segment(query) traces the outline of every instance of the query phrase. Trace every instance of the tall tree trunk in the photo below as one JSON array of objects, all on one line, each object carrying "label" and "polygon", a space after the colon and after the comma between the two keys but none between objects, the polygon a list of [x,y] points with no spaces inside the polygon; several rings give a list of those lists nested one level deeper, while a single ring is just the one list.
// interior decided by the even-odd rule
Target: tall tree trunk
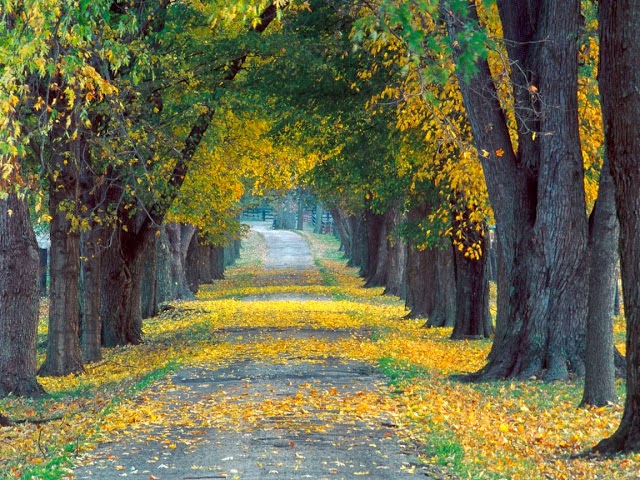
[{"label": "tall tree trunk", "polygon": [[[474,378],[486,379],[542,377],[547,380],[566,379],[571,371],[583,375],[587,286],[584,272],[587,268],[587,227],[583,180],[584,174],[578,130],[577,105],[577,43],[581,18],[579,0],[570,0],[562,3],[549,0],[499,0],[498,5],[510,61],[518,132],[518,152],[514,151],[505,119],[486,60],[477,60],[477,71],[470,84],[460,77],[460,87],[477,149],[489,153],[481,157],[505,266],[509,292],[508,311],[501,317],[505,324],[497,331],[488,363]],[[479,29],[475,3],[468,3],[468,19],[457,18],[445,2],[443,12],[451,38],[456,39],[470,21]],[[457,44],[453,54],[458,58],[461,44]]]},{"label": "tall tree trunk", "polygon": [[102,276],[100,256],[104,247],[102,236],[103,227],[94,225],[94,229],[82,235],[82,296],[82,303],[80,335],[80,343],[83,362],[88,363],[100,361],[102,357],[101,352],[102,316],[100,311]]},{"label": "tall tree trunk", "polygon": [[65,130],[59,127],[54,129],[55,134],[52,141],[49,199],[51,247],[50,264],[50,291],[49,326],[46,358],[38,373],[43,376],[62,376],[70,373],[83,371],[79,338],[79,287],[80,253],[80,230],[72,224],[72,218],[78,219],[79,181],[78,156],[68,148],[72,145],[63,140],[67,134]]},{"label": "tall tree trunk", "polygon": [[102,262],[103,282],[101,296],[101,314],[103,321],[102,340],[105,347],[142,343],[142,333],[141,284],[143,277],[146,251],[152,244],[155,231],[150,229],[140,233],[136,227],[143,216],[128,218],[128,224],[118,228],[112,233],[111,246],[105,250],[102,256]]},{"label": "tall tree trunk", "polygon": [[[176,289],[176,299],[181,300],[190,300],[194,299],[193,293],[189,289],[186,277],[184,263],[186,256],[186,252],[188,248],[188,243],[183,240],[182,236],[183,230],[180,224],[170,223],[165,226],[167,237],[170,247],[171,269],[171,274],[172,282]],[[184,228],[184,232],[187,236],[189,231]],[[186,243],[186,247],[182,246]],[[189,235],[189,242],[191,237]]]},{"label": "tall tree trunk", "polygon": [[334,220],[334,224],[340,240],[341,242],[341,248],[343,251],[346,258],[350,260],[352,255],[351,246],[351,233],[349,227],[348,222],[346,222],[342,212],[337,209],[331,209],[331,214]]},{"label": "tall tree trunk", "polygon": [[158,241],[158,237],[153,237],[147,250],[144,262],[143,273],[141,284],[141,311],[143,319],[152,318],[158,314],[158,303],[156,295],[158,289],[157,284],[157,275],[158,271],[156,242]]},{"label": "tall tree trunk", "polygon": [[320,234],[323,233],[323,221],[324,211],[321,204],[318,202],[316,206],[316,222],[314,226],[314,233]]},{"label": "tall tree trunk", "polygon": [[389,245],[388,270],[384,295],[393,295],[405,299],[407,290],[407,269],[408,247],[407,242],[398,235],[394,235]]},{"label": "tall tree trunk", "polygon": [[192,235],[187,251],[185,259],[185,272],[188,286],[191,292],[195,295],[198,291],[200,286],[199,279],[199,264],[201,260],[200,254],[200,246],[198,240],[197,232]]},{"label": "tall tree trunk", "polygon": [[202,284],[209,284],[213,283],[212,256],[213,246],[209,244],[204,244],[204,239],[199,239],[198,268],[198,281]]},{"label": "tall tree trunk", "polygon": [[591,259],[589,289],[584,393],[581,405],[605,406],[611,402],[616,402],[613,324],[614,303],[617,280],[618,248],[619,231],[615,208],[615,193],[608,160],[606,157],[600,175],[598,197],[590,219],[590,251]]},{"label": "tall tree trunk", "polygon": [[25,202],[14,193],[9,193],[6,199],[0,199],[0,304],[2,308],[0,312],[0,396],[11,394],[31,396],[45,392],[36,379],[36,356],[39,291],[37,283],[39,258],[36,238],[30,222],[29,212]]},{"label": "tall tree trunk", "polygon": [[157,239],[156,244],[156,291],[155,296],[158,304],[174,300],[176,299],[175,286],[172,281],[171,272],[171,263],[170,246],[166,234],[165,225],[160,226],[160,234]]},{"label": "tall tree trunk", "polygon": [[640,100],[638,89],[640,82],[640,9],[637,0],[601,0],[600,5],[600,67],[599,80],[605,132],[606,153],[611,165],[618,218],[620,223],[620,251],[624,305],[627,327],[626,353],[627,363],[627,393],[623,415],[619,428],[611,437],[601,442],[594,448],[601,452],[640,451],[640,301],[640,209],[640,170],[637,165],[640,154]]},{"label": "tall tree trunk", "polygon": [[217,245],[215,246],[211,246],[211,260],[212,280],[220,280],[224,279],[225,265],[225,247]]},{"label": "tall tree trunk", "polygon": [[365,287],[373,287],[384,286],[386,281],[388,266],[389,246],[387,237],[390,212],[383,214],[378,214],[368,211],[365,214],[366,239],[367,243],[367,258],[362,276],[366,279]]},{"label": "tall tree trunk", "polygon": [[411,311],[407,318],[415,318],[430,317],[433,312],[435,299],[436,271],[435,250],[428,248],[420,250],[414,246],[413,242],[409,242],[407,257],[407,296],[406,305]]},{"label": "tall tree trunk", "polygon": [[351,233],[350,237],[351,245],[350,247],[351,253],[350,261],[348,262],[348,266],[357,267],[361,267],[361,274],[364,274],[363,270],[367,257],[367,252],[366,231],[364,221],[361,214],[356,214],[348,216],[347,220],[350,225],[350,229]]},{"label": "tall tree trunk", "polygon": [[457,291],[456,272],[454,258],[454,252],[449,241],[445,248],[434,248],[432,257],[434,265],[435,277],[432,278],[430,286],[433,305],[431,312],[428,316],[427,327],[453,327],[456,323]]},{"label": "tall tree trunk", "polygon": [[486,261],[484,236],[479,240],[482,253],[480,259],[467,258],[464,253],[457,248],[453,248],[453,255],[455,267],[455,286],[456,312],[455,325],[451,337],[453,339],[477,338],[482,337],[488,338],[493,333],[493,329],[489,312],[489,283],[486,274]]}]

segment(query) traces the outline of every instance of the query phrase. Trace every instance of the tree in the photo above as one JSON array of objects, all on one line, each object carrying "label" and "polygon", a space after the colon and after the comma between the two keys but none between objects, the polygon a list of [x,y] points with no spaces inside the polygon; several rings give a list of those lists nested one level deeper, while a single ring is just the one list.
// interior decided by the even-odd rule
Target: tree
[{"label": "tree", "polygon": [[620,425],[614,434],[597,445],[594,450],[605,453],[640,451],[640,306],[637,301],[640,295],[640,201],[637,193],[640,186],[640,170],[637,165],[640,154],[640,101],[637,90],[640,80],[640,4],[633,0],[602,0],[600,4],[600,67],[599,80],[605,131],[606,154],[611,164],[617,212],[620,225],[620,251],[623,292],[627,329],[626,353],[627,357],[627,393],[623,415]]},{"label": "tree", "polygon": [[36,379],[36,354],[39,290],[37,285],[39,262],[39,258],[36,240],[30,221],[30,215],[23,196],[21,199],[15,191],[7,191],[7,184],[0,184],[0,304],[2,308],[0,315],[0,397],[12,393],[18,395],[36,395],[45,392]]},{"label": "tree", "polygon": [[[459,81],[475,144],[481,156],[490,199],[495,215],[498,238],[506,268],[506,288],[499,290],[499,307],[506,307],[499,316],[496,335],[488,363],[476,376],[480,379],[543,377],[548,380],[567,378],[570,370],[583,373],[584,320],[586,316],[587,221],[583,181],[584,171],[578,132],[577,100],[578,44],[580,21],[580,2],[576,0],[560,3],[545,0],[531,1],[498,1],[498,7],[511,68],[514,109],[517,125],[517,151],[513,145],[505,111],[500,103],[488,63],[484,58],[475,59],[473,72],[458,68]],[[442,13],[448,28],[455,58],[463,65],[470,48],[482,33],[474,2],[442,2]]]}]

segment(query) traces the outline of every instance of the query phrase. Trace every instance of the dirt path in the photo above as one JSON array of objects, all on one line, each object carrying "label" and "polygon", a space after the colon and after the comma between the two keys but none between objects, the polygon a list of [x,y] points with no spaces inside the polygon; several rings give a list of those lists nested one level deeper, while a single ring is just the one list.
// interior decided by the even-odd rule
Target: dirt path
[{"label": "dirt path", "polygon": [[[137,400],[141,408],[158,404],[157,415],[166,417],[170,426],[171,415],[192,415],[193,424],[158,428],[128,437],[115,443],[100,445],[75,471],[77,478],[106,479],[125,477],[168,480],[173,479],[187,480],[227,478],[250,479],[341,479],[360,478],[391,479],[425,477],[427,472],[412,455],[411,448],[396,435],[396,427],[382,406],[378,415],[360,415],[360,408],[371,406],[363,402],[374,401],[385,381],[370,364],[334,358],[302,359],[291,357],[272,362],[258,358],[244,360],[225,367],[204,366],[180,370]],[[266,274],[271,270],[312,270],[316,268],[307,243],[296,233],[257,227],[267,242]],[[221,341],[230,343],[257,342],[265,345],[270,342],[294,339],[333,341],[350,336],[367,335],[363,331],[295,328],[229,328],[221,333]],[[207,405],[228,406],[229,421],[207,418]],[[303,302],[307,297],[292,295],[282,298],[262,295],[248,300],[256,302],[282,301]],[[246,412],[241,416],[235,417],[235,412]]]}]

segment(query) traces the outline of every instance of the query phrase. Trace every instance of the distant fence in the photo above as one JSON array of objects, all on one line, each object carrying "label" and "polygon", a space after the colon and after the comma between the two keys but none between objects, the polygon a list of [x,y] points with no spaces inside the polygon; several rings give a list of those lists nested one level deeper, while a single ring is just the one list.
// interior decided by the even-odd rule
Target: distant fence
[{"label": "distant fence", "polygon": [[254,221],[272,221],[274,217],[274,211],[269,207],[255,207],[257,208],[246,209],[241,215],[241,220]]}]

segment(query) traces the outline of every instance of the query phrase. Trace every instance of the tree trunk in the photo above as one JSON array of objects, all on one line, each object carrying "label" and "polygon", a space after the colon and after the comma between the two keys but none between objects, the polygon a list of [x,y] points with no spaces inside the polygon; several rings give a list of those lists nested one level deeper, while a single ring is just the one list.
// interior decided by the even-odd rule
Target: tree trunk
[{"label": "tree trunk", "polygon": [[212,280],[220,280],[224,279],[225,265],[225,246],[211,246],[211,260]]},{"label": "tree trunk", "polygon": [[79,338],[79,328],[80,324],[79,307],[80,233],[78,227],[73,227],[71,218],[78,219],[79,179],[78,156],[72,155],[68,143],[61,140],[67,133],[57,127],[55,130],[59,136],[54,138],[51,155],[49,201],[51,246],[50,255],[50,289],[49,326],[46,357],[38,372],[41,376],[63,376],[71,373],[83,371]]},{"label": "tree trunk", "polygon": [[616,402],[613,325],[613,318],[615,295],[615,288],[617,280],[618,246],[619,231],[615,208],[615,193],[608,161],[605,157],[600,175],[598,197],[591,216],[590,235],[590,252],[591,258],[587,326],[587,336],[584,391],[581,405],[605,406],[610,403]]},{"label": "tree trunk", "polygon": [[342,213],[337,209],[331,209],[331,214],[334,220],[335,228],[341,242],[341,249],[343,250],[345,258],[350,259],[352,255],[351,248],[351,244],[350,231]]},{"label": "tree trunk", "polygon": [[316,221],[314,227],[314,233],[319,234],[324,233],[323,230],[323,219],[324,211],[321,204],[318,202],[316,206]]},{"label": "tree trunk", "polygon": [[299,196],[297,210],[297,216],[296,229],[302,231],[304,227],[304,205],[302,193],[300,193]]},{"label": "tree trunk", "polygon": [[407,292],[407,269],[408,247],[407,242],[397,234],[389,244],[388,271],[386,282],[386,287],[384,291],[384,295],[393,295],[405,300]]},{"label": "tree trunk", "polygon": [[180,224],[170,223],[165,226],[167,237],[170,247],[171,269],[171,274],[172,282],[175,287],[176,297],[177,300],[191,300],[195,298],[188,286],[185,270],[184,262],[186,258],[186,253],[188,248],[188,244],[182,236],[182,233],[189,237],[189,243],[191,237],[188,233],[194,234],[187,229],[183,229]]},{"label": "tree trunk", "polygon": [[170,248],[164,224],[160,228],[160,234],[157,239],[156,244],[156,293],[155,293],[157,305],[166,302],[171,301],[176,299],[175,286],[172,281],[171,272],[171,261]]},{"label": "tree trunk", "polygon": [[347,219],[350,225],[350,244],[351,256],[347,266],[356,267],[360,267],[362,276],[363,270],[367,257],[367,252],[366,231],[362,215],[350,215]]},{"label": "tree trunk", "polygon": [[142,334],[141,287],[147,248],[149,248],[155,235],[155,230],[149,229],[142,233],[136,233],[136,224],[140,218],[129,218],[129,224],[119,228],[112,233],[111,246],[105,250],[102,256],[102,269],[101,314],[103,321],[102,340],[105,347],[142,343]]},{"label": "tree trunk", "polygon": [[102,273],[100,256],[104,247],[101,236],[102,227],[94,225],[94,229],[82,235],[82,303],[80,335],[80,343],[83,362],[88,363],[100,361],[102,357],[101,350],[102,319],[100,310]]},{"label": "tree trunk", "polygon": [[435,299],[435,287],[437,283],[436,276],[436,251],[432,249],[428,248],[420,250],[413,245],[413,242],[409,242],[407,257],[407,295],[406,306],[412,310],[407,318],[430,318],[433,312]]},{"label": "tree trunk", "polygon": [[211,258],[212,254],[213,246],[208,244],[203,244],[204,240],[199,239],[198,268],[198,281],[202,284],[209,284],[213,283],[213,278],[212,267],[213,263]]},{"label": "tree trunk", "polygon": [[188,286],[190,290],[194,295],[198,292],[200,284],[199,283],[199,264],[201,260],[200,254],[200,247],[197,233],[194,233],[191,238],[185,259],[185,272]]},{"label": "tree trunk", "polygon": [[434,265],[435,277],[432,278],[430,286],[433,305],[426,324],[427,327],[453,327],[456,323],[457,290],[456,279],[456,272],[454,258],[454,252],[449,242],[445,248],[434,248],[432,258]]},{"label": "tree trunk", "polygon": [[389,229],[389,221],[390,211],[383,214],[378,214],[368,211],[365,214],[366,239],[367,243],[367,258],[362,276],[366,279],[365,287],[376,287],[385,286],[388,268],[389,244],[387,237]]},{"label": "tree trunk", "polygon": [[27,205],[14,193],[10,193],[6,199],[0,199],[0,304],[2,308],[0,312],[0,397],[10,394],[31,396],[45,392],[36,379],[36,357],[39,291],[37,283],[39,259],[37,241],[31,224]]},{"label": "tree trunk", "polygon": [[157,283],[157,272],[158,272],[156,243],[159,237],[153,237],[147,250],[144,263],[141,285],[141,311],[143,319],[152,318],[158,314],[158,303],[156,295],[158,290]]},{"label": "tree trunk", "polygon": [[640,451],[640,301],[640,195],[640,170],[637,165],[640,154],[640,101],[638,90],[640,83],[640,9],[637,1],[627,0],[601,0],[600,5],[600,67],[599,80],[605,132],[606,154],[610,162],[615,190],[616,205],[620,228],[620,252],[624,306],[627,326],[626,354],[627,362],[627,393],[623,416],[618,430],[610,437],[602,441],[595,447],[596,451],[607,453]]},{"label": "tree trunk", "polygon": [[[499,0],[498,5],[510,61],[518,127],[518,152],[514,151],[505,119],[486,60],[478,59],[472,85],[461,76],[459,82],[477,150],[488,152],[481,157],[505,266],[509,292],[508,312],[502,314],[503,326],[497,331],[487,365],[473,377],[481,380],[542,377],[547,380],[566,379],[571,371],[579,375],[584,374],[584,356],[587,285],[584,273],[587,268],[587,227],[583,180],[584,174],[578,130],[577,105],[577,43],[581,18],[579,0],[560,2],[549,0]],[[474,1],[468,3],[468,19],[455,18],[453,11],[444,4],[443,13],[452,39],[465,31],[467,21],[478,25]],[[459,59],[461,44],[457,44],[453,54]]]},{"label": "tree trunk", "polygon": [[455,269],[455,293],[456,309],[455,325],[451,337],[453,339],[478,338],[482,337],[487,338],[493,333],[493,329],[489,312],[489,283],[485,271],[486,261],[484,236],[479,240],[482,253],[480,259],[474,259],[466,257],[465,252],[453,247],[453,254]]}]

